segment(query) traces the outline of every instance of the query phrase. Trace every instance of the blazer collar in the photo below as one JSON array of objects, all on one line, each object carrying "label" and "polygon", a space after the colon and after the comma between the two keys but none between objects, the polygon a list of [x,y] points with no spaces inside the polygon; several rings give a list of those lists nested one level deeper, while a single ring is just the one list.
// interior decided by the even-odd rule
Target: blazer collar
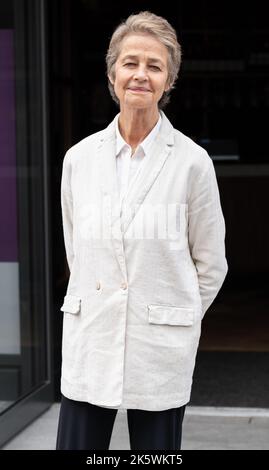
[{"label": "blazer collar", "polygon": [[[159,132],[166,141],[172,145],[174,144],[173,129],[174,129],[171,123],[162,110],[160,110],[161,118],[162,116],[162,121],[161,126]],[[116,137],[116,124],[118,121],[119,116],[119,112],[114,118],[112,121],[104,130],[100,132],[100,142],[102,142],[111,137]]]}]

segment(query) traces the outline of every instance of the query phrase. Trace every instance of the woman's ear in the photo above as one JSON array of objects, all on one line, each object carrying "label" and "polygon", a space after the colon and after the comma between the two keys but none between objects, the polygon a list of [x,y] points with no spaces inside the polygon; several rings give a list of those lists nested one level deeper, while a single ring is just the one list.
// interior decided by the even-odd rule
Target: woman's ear
[{"label": "woman's ear", "polygon": [[165,87],[165,90],[163,91],[168,92],[170,90],[171,86],[171,85],[168,81]]},{"label": "woman's ear", "polygon": [[108,75],[108,77],[110,82],[114,87],[114,80],[113,80],[111,75]]}]

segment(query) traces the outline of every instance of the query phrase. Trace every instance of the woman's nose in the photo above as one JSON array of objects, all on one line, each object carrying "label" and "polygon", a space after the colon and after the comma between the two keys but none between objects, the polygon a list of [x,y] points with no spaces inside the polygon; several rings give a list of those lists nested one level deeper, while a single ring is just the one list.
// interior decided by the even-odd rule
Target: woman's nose
[{"label": "woman's nose", "polygon": [[139,67],[138,68],[135,72],[134,77],[134,78],[142,80],[144,80],[148,78],[146,68],[143,66]]}]

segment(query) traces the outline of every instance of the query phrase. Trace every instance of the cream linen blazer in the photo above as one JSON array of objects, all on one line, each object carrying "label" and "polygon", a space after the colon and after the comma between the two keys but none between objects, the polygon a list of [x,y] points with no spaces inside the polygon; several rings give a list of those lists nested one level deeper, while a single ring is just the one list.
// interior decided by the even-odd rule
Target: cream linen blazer
[{"label": "cream linen blazer", "polygon": [[64,313],[62,349],[62,366],[61,389],[63,395],[70,399],[88,402],[103,407],[158,411],[181,406],[189,402],[196,355],[200,336],[202,318],[219,291],[227,272],[227,263],[225,255],[225,228],[214,167],[211,159],[203,148],[174,128],[162,111],[162,124],[151,150],[120,205],[116,168],[116,143],[115,120],[105,129],[87,137],[68,150],[64,158],[61,187],[62,218],[65,245],[70,274],[67,290],[61,309]]}]

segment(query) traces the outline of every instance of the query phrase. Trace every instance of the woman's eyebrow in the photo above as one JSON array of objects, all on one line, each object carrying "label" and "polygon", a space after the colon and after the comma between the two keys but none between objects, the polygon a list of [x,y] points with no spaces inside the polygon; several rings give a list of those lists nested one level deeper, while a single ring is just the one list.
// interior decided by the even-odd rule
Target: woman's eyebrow
[{"label": "woman's eyebrow", "polygon": [[[132,55],[128,54],[130,55],[123,56],[122,60],[124,60],[122,61],[126,60],[132,59],[130,60],[136,60],[140,57],[137,55]],[[160,61],[162,60],[154,57],[149,57],[148,60],[148,62],[154,63],[158,63],[162,65],[164,65],[162,61]]]},{"label": "woman's eyebrow", "polygon": [[136,55],[132,55],[128,54],[130,55],[123,56],[122,60],[131,59],[136,59],[139,57]]}]

